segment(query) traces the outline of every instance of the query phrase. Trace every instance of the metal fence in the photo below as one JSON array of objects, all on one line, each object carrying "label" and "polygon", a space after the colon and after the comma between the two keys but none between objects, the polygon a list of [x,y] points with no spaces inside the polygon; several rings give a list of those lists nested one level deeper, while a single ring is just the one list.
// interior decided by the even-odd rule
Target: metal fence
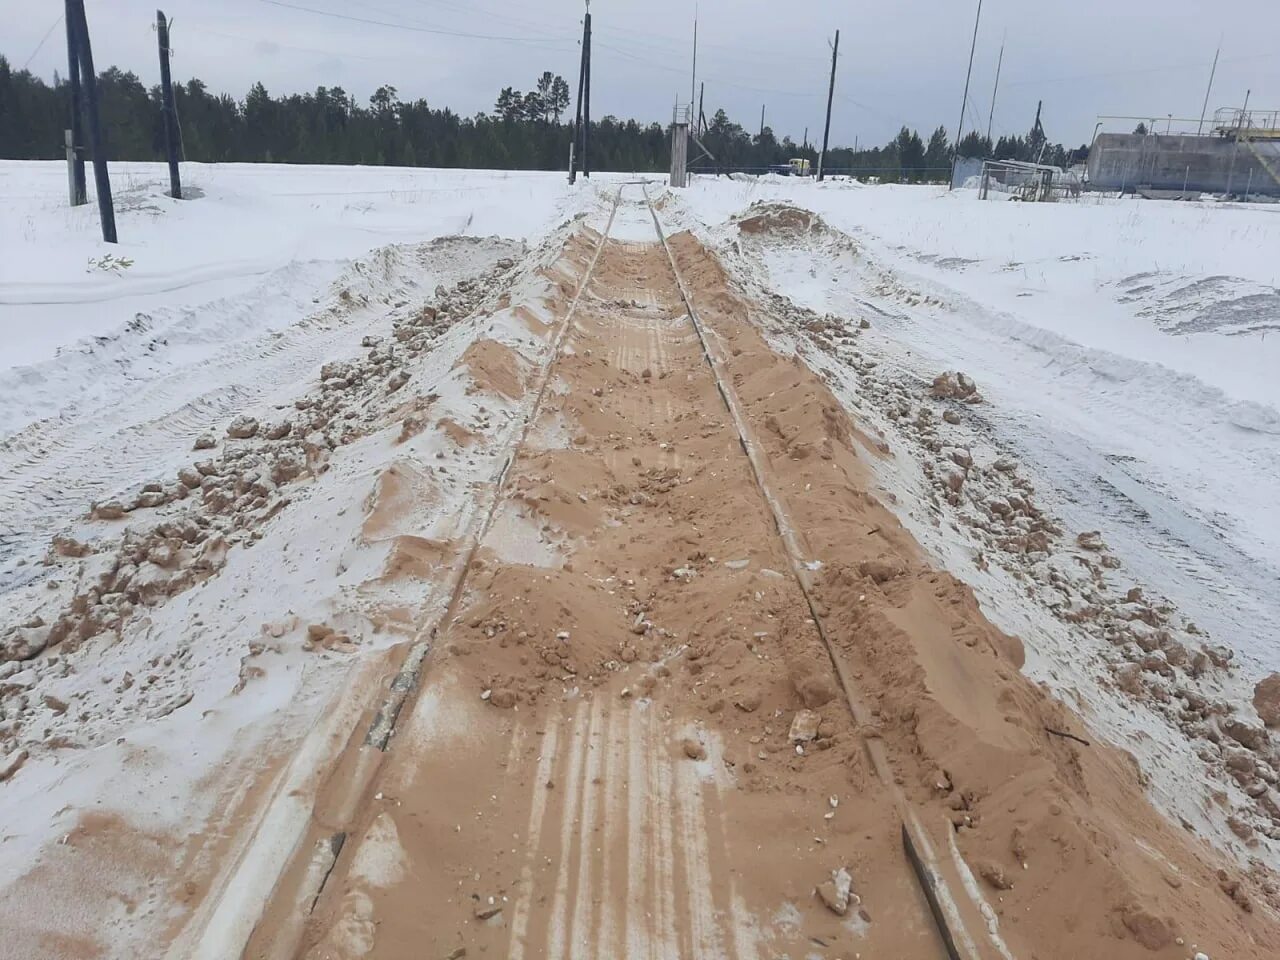
[{"label": "metal fence", "polygon": [[1052,202],[1079,198],[1082,186],[1078,177],[1055,166],[1016,161],[1001,161],[989,160],[983,162],[979,182],[979,199],[986,200],[993,193],[1007,196],[1011,199],[1033,202]]},{"label": "metal fence", "polygon": [[1234,108],[1222,108],[1214,112],[1213,128],[1216,133],[1236,139],[1261,139],[1265,140],[1280,139],[1280,111],[1272,110],[1249,110]]}]

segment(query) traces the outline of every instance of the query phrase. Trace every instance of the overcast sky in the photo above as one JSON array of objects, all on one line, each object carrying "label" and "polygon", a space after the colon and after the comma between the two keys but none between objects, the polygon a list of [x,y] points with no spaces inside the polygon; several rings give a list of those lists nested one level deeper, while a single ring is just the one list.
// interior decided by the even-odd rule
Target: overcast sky
[{"label": "overcast sky", "polygon": [[[582,0],[161,0],[173,22],[174,78],[200,77],[212,90],[240,97],[258,79],[275,95],[339,85],[364,102],[378,85],[392,84],[404,100],[421,98],[468,115],[491,109],[498,90],[507,84],[526,91],[543,69],[553,70],[576,86]],[[1280,2],[1274,0],[1076,0],[1055,4],[985,0],[965,127],[986,130],[1000,45],[1006,43],[993,133],[1024,133],[1032,126],[1037,100],[1044,99],[1043,123],[1050,139],[1072,145],[1090,140],[1098,114],[1199,117],[1214,50],[1222,33],[1222,54],[1208,108],[1240,104],[1251,87],[1251,106],[1280,110]],[[958,122],[976,3],[972,0],[894,0],[860,3],[819,0],[699,0],[698,80],[706,82],[706,114],[720,107],[754,134],[762,106],[777,135],[820,137],[833,33],[841,31],[832,143],[884,143],[905,122],[925,135],[940,123],[953,132]],[[592,114],[665,121],[675,100],[689,101],[694,4],[685,0],[594,0]],[[149,86],[159,80],[154,31],[155,0],[86,0],[96,64],[135,71]],[[66,67],[60,0],[0,0],[0,53],[48,79]],[[1133,123],[1117,122],[1103,129],[1129,129]]]}]

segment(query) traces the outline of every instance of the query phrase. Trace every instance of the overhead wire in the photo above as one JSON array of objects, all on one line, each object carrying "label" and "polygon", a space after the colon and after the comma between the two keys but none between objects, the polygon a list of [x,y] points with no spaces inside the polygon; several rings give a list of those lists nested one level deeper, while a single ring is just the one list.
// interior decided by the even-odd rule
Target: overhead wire
[{"label": "overhead wire", "polygon": [[[630,51],[601,40],[593,39],[593,48],[600,48],[608,50],[624,59],[643,64],[649,67],[679,74],[687,74],[688,68],[684,66],[674,66],[658,62],[646,57],[636,55]],[[794,96],[798,97],[821,96],[822,94],[815,92],[807,92],[758,87],[723,78],[713,74],[705,78],[707,83],[733,87],[750,91],[782,96]]]},{"label": "overhead wire", "polygon": [[[767,57],[771,63],[790,62],[825,67],[828,62],[825,58],[794,54],[770,53],[723,44],[715,44],[701,39],[698,46],[699,59],[714,59],[758,69],[761,59]],[[674,38],[659,37],[655,35],[639,33],[623,28],[593,25],[593,32],[609,34],[626,41],[633,46],[644,47],[673,57],[686,58],[692,47]],[[744,56],[732,56],[719,50],[727,51]]]},{"label": "overhead wire", "polygon": [[[269,5],[344,21],[444,36],[518,43],[576,46],[578,41],[565,38],[503,35],[446,29],[405,17],[403,12],[397,11],[394,19],[384,19],[328,10],[289,0],[259,0]],[[682,58],[686,53],[679,38],[600,25],[596,31],[625,38],[630,49],[597,38],[594,46],[627,60],[674,74],[684,74],[688,69],[683,65],[671,65],[660,60]],[[820,100],[825,76],[814,80],[814,89],[807,91],[777,89],[740,81],[718,74],[714,69],[704,76],[712,84],[766,95]],[[720,51],[751,55],[751,51],[731,44],[704,42],[699,48],[705,63],[756,68],[759,64]],[[531,28],[543,26],[489,9],[442,0],[415,0],[415,6],[426,5],[486,16],[510,25]],[[771,57],[773,61],[783,60],[825,67],[825,58],[782,55],[760,51],[758,55]],[[392,16],[392,12],[363,0],[349,0],[347,6]],[[280,48],[344,56],[341,52],[279,44]]]},{"label": "overhead wire", "polygon": [[60,14],[43,36],[33,52],[24,63],[21,69],[26,70],[44,46],[54,31],[63,21],[63,15]]},{"label": "overhead wire", "polygon": [[[406,54],[400,55],[385,53],[374,55],[362,55],[349,52],[351,51],[301,46],[273,41],[265,41],[275,48],[291,51],[337,57],[341,59],[349,59],[376,62],[395,60],[421,60],[420,54]],[[261,42],[261,38],[226,32],[207,27],[197,23],[187,22],[186,29],[210,35],[247,43]]]},{"label": "overhead wire", "polygon": [[546,25],[546,21],[533,21],[486,9],[471,3],[457,3],[446,0],[412,0],[419,5],[424,3],[467,14],[468,16],[479,15],[488,17],[510,25],[542,30]]},{"label": "overhead wire", "polygon": [[280,0],[258,0],[265,4],[345,21],[462,39],[472,39],[527,44],[571,45],[576,41],[566,38],[540,38],[525,36],[508,36],[449,30],[433,27],[361,17],[316,8]]},{"label": "overhead wire", "polygon": [[[1044,84],[1061,83],[1126,76],[1137,76],[1194,69],[1206,66],[1207,62],[1196,61],[1142,68],[1097,72],[1064,77],[1050,78],[1037,77],[1018,80],[1002,81],[1002,86],[1025,86],[1035,84]],[[1228,58],[1221,58],[1220,63],[1222,64],[1280,57],[1278,53],[1264,53]]]},{"label": "overhead wire", "polygon": [[[497,19],[504,27],[533,31],[532,36],[559,40],[561,36],[547,33],[545,21],[535,22],[508,15],[491,12],[477,7],[460,5],[437,0],[437,5],[449,10],[463,13],[470,17],[479,14]],[[368,0],[343,0],[343,6],[354,6],[398,19],[405,19],[423,26],[434,27],[436,25],[412,16],[406,17],[404,10],[392,10],[369,3]]]},{"label": "overhead wire", "polygon": [[[406,17],[403,11],[390,12],[364,0],[349,0],[347,8],[365,9],[386,15],[389,19],[324,9],[290,0],[259,0],[264,4],[343,21],[454,38],[519,44],[568,47],[577,46],[576,38],[532,35],[529,31],[544,29],[545,24],[487,8],[446,0],[412,0],[417,8],[429,6],[486,17],[527,32],[518,35],[449,29]],[[626,48],[597,37],[596,46],[621,58],[670,73],[686,74],[686,66],[661,62],[682,59],[688,54],[682,38],[597,24],[596,33],[627,40]],[[1009,87],[1070,82],[1121,76],[1136,76],[1186,69],[1202,65],[1198,62],[1090,73],[1064,77],[1013,79],[1004,82]],[[712,68],[703,75],[713,85],[774,96],[821,99],[821,84],[816,79],[813,91],[779,89],[737,80]],[[732,44],[704,41],[698,45],[703,64],[757,67],[757,63],[743,59],[754,51]],[[758,51],[755,56],[768,56],[773,63],[782,60],[816,66],[826,61],[804,55],[780,55],[775,51]],[[973,130],[983,130],[977,98],[966,105],[966,120]],[[841,100],[884,119],[898,122],[886,113],[845,95],[839,95]],[[277,43],[280,48],[352,57],[358,59],[381,59]],[[1271,58],[1277,54],[1258,54],[1223,59],[1223,63]],[[58,17],[27,62],[34,59],[62,18]],[[209,34],[218,32],[204,27]]]}]

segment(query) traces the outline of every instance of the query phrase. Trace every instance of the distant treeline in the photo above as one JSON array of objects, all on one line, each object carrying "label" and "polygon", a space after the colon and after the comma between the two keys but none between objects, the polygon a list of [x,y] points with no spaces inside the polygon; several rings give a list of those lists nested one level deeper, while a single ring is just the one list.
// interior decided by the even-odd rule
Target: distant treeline
[{"label": "distant treeline", "polygon": [[[546,71],[529,93],[503,88],[492,112],[464,118],[447,108],[433,108],[423,99],[402,103],[394,86],[379,87],[365,107],[340,87],[320,87],[313,93],[272,97],[260,82],[241,100],[211,93],[198,78],[174,85],[185,160],[212,162],[271,162],[565,170],[572,130],[567,83]],[[63,157],[64,130],[68,125],[69,87],[56,77],[52,86],[25,70],[16,70],[0,55],[0,159],[53,159]],[[146,88],[136,75],[113,67],[100,74],[101,109],[110,159],[159,160],[165,157],[159,87]],[[828,153],[827,169],[895,181],[945,181],[952,154],[945,130],[940,127],[926,141],[906,127],[887,146],[868,149],[836,148]],[[778,141],[769,127],[752,136],[719,109],[709,121],[702,141],[715,159],[690,159],[693,168],[707,170],[763,170],[801,156],[817,162],[814,145],[796,145],[788,136]],[[669,165],[669,127],[606,116],[590,125],[592,169],[630,172],[660,171]],[[1044,146],[1042,136],[1002,138],[995,144],[970,133],[962,142],[962,156],[1031,159],[1062,165],[1084,158],[1087,148],[1069,152],[1059,145]]]}]

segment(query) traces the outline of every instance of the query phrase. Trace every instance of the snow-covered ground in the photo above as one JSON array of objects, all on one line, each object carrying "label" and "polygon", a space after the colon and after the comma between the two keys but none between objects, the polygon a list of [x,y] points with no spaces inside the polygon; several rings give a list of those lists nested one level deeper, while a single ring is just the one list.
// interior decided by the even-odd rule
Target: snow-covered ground
[{"label": "snow-covered ground", "polygon": [[[1010,455],[1034,481],[1039,504],[1071,533],[1100,529],[1126,580],[1170,601],[1242,662],[1233,696],[1280,665],[1280,348],[1280,208],[1101,200],[1052,205],[978,201],[972,192],[775,179],[702,179],[662,200],[665,226],[702,230],[752,282],[822,314],[871,320],[859,348],[887,371],[925,385],[941,370],[964,370],[987,399],[960,428],[977,461]],[[573,216],[602,217],[610,174],[571,189],[561,174],[234,165],[183,167],[189,202],[166,199],[167,171],[159,164],[113,164],[120,245],[100,243],[95,208],[67,209],[63,164],[0,162],[0,526],[0,637],[45,594],[52,601],[77,588],[76,556],[48,556],[51,536],[66,531],[83,540],[116,535],[120,525],[85,519],[90,502],[132,497],[197,460],[192,441],[206,431],[220,439],[234,414],[308,419],[323,363],[359,361],[447,287],[479,275],[541,295],[537,271]],[[223,784],[256,752],[281,765],[355,668],[340,655],[279,645],[326,618],[345,630],[388,547],[349,548],[388,465],[447,456],[453,477],[435,490],[431,516],[464,526],[514,420],[513,410],[472,398],[454,371],[472,339],[490,337],[529,357],[541,350],[526,322],[500,310],[493,322],[454,325],[406,371],[440,394],[438,409],[483,441],[465,450],[434,432],[395,441],[405,412],[372,386],[332,410],[331,434],[346,421],[366,432],[334,449],[326,471],[292,488],[277,515],[269,501],[227,552],[221,574],[134,620],[126,643],[95,639],[72,658],[51,647],[39,669],[0,665],[0,696],[27,699],[39,716],[23,729],[33,756],[0,790],[0,884],[15,882],[87,810],[143,816],[154,829],[154,849],[114,851],[133,860],[112,893],[122,903],[161,903],[138,873],[183,824],[230,829]],[[1063,623],[1035,612],[1018,582],[985,573],[962,529],[928,520],[918,462],[889,464],[878,476],[927,550],[974,586],[993,619],[1027,641],[1029,669],[1105,720],[1108,679]],[[809,208],[851,240],[739,245],[726,221],[759,200]],[[1195,759],[1151,719],[1134,713],[1125,722],[1154,741],[1167,775],[1155,788],[1169,791]],[[72,891],[75,859],[57,851],[37,868]],[[862,412],[903,451],[914,443],[872,402]],[[121,943],[138,918],[121,906],[111,916]],[[651,224],[620,222],[619,235],[649,239]],[[77,929],[90,938],[100,915],[87,905]],[[385,648],[388,637],[366,637],[365,653]],[[425,529],[398,533],[426,538],[449,534]],[[10,896],[10,918],[30,906]],[[383,357],[377,378],[399,367]],[[389,598],[424,605],[429,595]],[[0,700],[0,724],[16,716]]]},{"label": "snow-covered ground", "polygon": [[1280,668],[1280,395],[1280,208],[1087,198],[1080,203],[1040,204],[977,201],[971,191],[780,180],[751,183],[698,179],[685,196],[697,220],[716,223],[758,201],[784,201],[812,210],[863,248],[868,261],[811,256],[801,249],[778,249],[769,259],[770,284],[804,306],[839,315],[873,317],[876,327],[919,358],[922,370],[961,369],[977,379],[1006,442],[1056,482],[1066,520],[1079,530],[1100,529],[1136,574],[1158,585],[1200,624],[1237,650],[1253,675]]},{"label": "snow-covered ground", "polygon": [[[1273,249],[1280,249],[1278,211],[1091,198],[1079,204],[982,203],[972,192],[765,179],[757,182],[700,180],[675,203],[674,218],[705,233],[741,280],[765,298],[777,293],[843,332],[846,345],[822,348],[797,319],[774,326],[776,347],[796,351],[823,374],[862,423],[887,438],[895,456],[873,466],[900,517],[935,560],[972,585],[991,619],[1027,644],[1027,671],[1080,711],[1093,730],[1137,756],[1159,806],[1242,858],[1277,864],[1275,841],[1242,843],[1250,822],[1274,834],[1269,818],[1224,768],[1214,729],[1182,697],[1251,715],[1253,684],[1280,666],[1280,387],[1267,377],[1280,352],[1270,330],[1280,325]],[[1002,502],[1029,497],[1065,534],[1047,553],[1003,553]],[[930,407],[928,384],[946,369],[974,377],[985,401],[936,426],[917,417],[918,403]],[[831,229],[772,225],[756,237],[725,219],[752,211],[796,209],[815,211]],[[1181,678],[1165,664],[1164,642],[1174,660],[1207,642],[1230,648],[1233,667]],[[948,495],[943,480],[968,476],[964,491]],[[1075,543],[1088,530],[1102,533],[1088,548]],[[773,303],[773,316],[786,318],[786,304]]]},{"label": "snow-covered ground", "polygon": [[[102,244],[91,179],[89,206],[68,207],[65,164],[0,161],[0,200],[6,215],[0,222],[0,308],[4,308],[5,341],[0,370],[38,363],[83,337],[109,336],[124,330],[137,313],[158,314],[156,324],[179,321],[169,311],[184,304],[209,304],[254,293],[261,299],[293,290],[311,292],[351,261],[383,245],[450,235],[538,238],[564,213],[568,187],[563,177],[539,173],[316,166],[275,167],[249,164],[183,164],[183,189],[190,202],[175,202],[163,194],[168,188],[167,167],[149,163],[111,164],[119,245]],[[289,313],[266,303],[256,317],[260,329],[285,322]]]},{"label": "snow-covered ground", "polygon": [[[239,167],[188,169],[196,198],[178,204],[164,197],[165,169],[155,164],[112,168],[138,202],[118,207],[121,245],[98,241],[94,208],[66,211],[57,164],[4,164],[0,171],[5,210],[0,300],[0,635],[44,644],[51,625],[71,624],[70,637],[36,658],[0,662],[0,848],[0,925],[13,932],[0,957],[30,957],[38,939],[50,956],[109,941],[111,956],[127,956],[172,919],[175,901],[162,879],[174,870],[207,876],[216,836],[237,837],[270,790],[290,796],[345,739],[371,689],[381,652],[447,595],[447,559],[424,545],[463,537],[520,421],[510,402],[475,390],[467,350],[479,340],[494,340],[532,364],[547,347],[534,329],[555,315],[501,310],[475,321],[469,311],[511,289],[518,302],[534,303],[554,290],[542,273],[567,233],[561,223],[603,205],[592,187],[570,194],[561,176]],[[423,497],[416,529],[388,529],[368,517],[384,495]],[[258,417],[264,428],[253,440],[225,440],[227,424],[239,413]],[[91,501],[141,504],[121,519],[88,514]],[[77,878],[87,854],[113,869],[89,884]],[[314,623],[329,623],[339,642],[305,643]],[[380,573],[398,563],[429,574],[403,580]],[[421,403],[456,432],[424,429]],[[108,255],[130,262],[105,271],[85,264]],[[287,421],[292,430],[274,442],[262,434]],[[76,538],[51,551],[54,533]],[[40,923],[57,920],[57,943]],[[192,451],[201,434],[217,446]],[[180,469],[197,485],[183,492]]]},{"label": "snow-covered ground", "polygon": [[[113,164],[119,245],[101,243],[95,204],[71,210],[65,203],[65,168],[55,163],[0,162],[0,250],[0,514],[0,588],[22,578],[13,566],[86,504],[141,478],[141,466],[176,468],[193,432],[304,377],[324,362],[358,352],[349,327],[377,316],[429,278],[401,244],[446,236],[540,238],[575,207],[563,177],[535,174],[317,167],[183,166],[188,202],[166,198],[167,168],[157,164]],[[441,251],[436,264],[456,279],[469,265]]]}]

